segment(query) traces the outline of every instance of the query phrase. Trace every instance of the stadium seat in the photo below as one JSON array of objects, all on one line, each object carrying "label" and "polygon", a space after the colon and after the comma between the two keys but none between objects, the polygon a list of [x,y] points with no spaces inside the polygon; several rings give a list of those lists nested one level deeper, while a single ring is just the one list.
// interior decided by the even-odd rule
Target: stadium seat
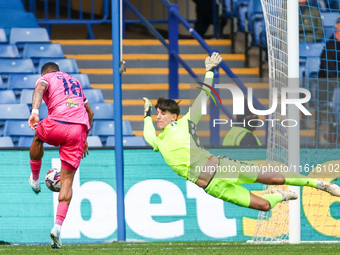
[{"label": "stadium seat", "polygon": [[0,10],[9,9],[9,11],[12,10],[17,10],[19,11],[26,12],[23,6],[23,4],[21,0],[12,0],[8,1],[0,1]]},{"label": "stadium seat", "polygon": [[15,93],[11,90],[0,90],[0,104],[14,104],[18,103],[16,101]]},{"label": "stadium seat", "polygon": [[32,144],[33,138],[32,136],[21,136],[18,138],[17,147],[22,148],[30,148],[31,144]]},{"label": "stadium seat", "polygon": [[91,104],[90,102],[91,106],[91,107],[94,113],[94,120],[103,119],[108,119],[113,120],[114,118],[114,108],[112,103],[95,103]]},{"label": "stadium seat", "polygon": [[31,58],[34,62],[38,64],[40,58],[64,58],[64,53],[62,48],[60,44],[58,43],[42,43],[44,44],[38,43],[28,43],[24,45],[23,56],[23,58]]},{"label": "stadium seat", "polygon": [[60,58],[43,58],[39,60],[38,73],[40,73],[43,65],[48,62],[52,62],[56,63],[59,67],[60,71],[71,74],[74,73],[79,73],[78,65],[77,64],[75,59],[71,58],[64,59]]},{"label": "stadium seat", "polygon": [[30,128],[27,122],[27,120],[8,120],[5,122],[4,131],[4,136],[10,136],[12,139],[14,144],[17,144],[20,136],[28,136],[33,137],[35,133],[35,131]]},{"label": "stadium seat", "polygon": [[321,16],[323,22],[325,38],[326,40],[330,38],[334,33],[334,29],[336,20],[339,18],[340,18],[340,13],[338,12],[323,12],[322,11]]},{"label": "stadium seat", "polygon": [[[21,136],[18,138],[17,147],[22,148],[30,148],[34,137],[32,136]],[[52,145],[46,144],[48,143],[43,143],[43,147],[46,148],[59,148],[57,147]]]},{"label": "stadium seat", "polygon": [[91,85],[88,75],[84,73],[78,73],[76,74],[72,74],[71,76],[78,80],[82,86],[83,89],[90,89],[91,87]]},{"label": "stadium seat", "polygon": [[13,27],[10,32],[10,40],[9,40],[11,44],[21,44],[29,42],[44,42],[49,43],[50,39],[47,31],[45,28],[37,27],[22,28],[18,27]]},{"label": "stadium seat", "polygon": [[5,30],[2,28],[0,28],[0,43],[8,43],[8,41]]},{"label": "stadium seat", "polygon": [[104,103],[104,97],[102,91],[103,90],[97,89],[83,89],[83,91],[90,104],[97,103]]},{"label": "stadium seat", "polygon": [[10,89],[14,91],[16,95],[17,99],[20,96],[22,89],[35,89],[35,84],[38,78],[42,77],[41,76],[40,74],[9,74],[7,82],[8,86],[8,89]]},{"label": "stadium seat", "polygon": [[14,147],[13,141],[12,141],[11,137],[0,137],[0,147],[3,148],[7,148]]},{"label": "stadium seat", "polygon": [[20,58],[20,55],[17,46],[13,44],[0,44],[0,58]]},{"label": "stadium seat", "polygon": [[[33,38],[37,38],[35,34],[34,33],[32,37],[32,34],[30,30],[33,28],[37,29],[41,29],[38,24],[36,18],[34,14],[29,12],[25,12],[18,10],[13,10],[13,9],[9,11],[4,9],[5,10],[0,10],[0,27],[4,29],[8,38],[10,38],[10,43],[15,43],[16,40],[20,41],[24,40],[28,37]],[[23,27],[26,34],[21,34],[15,35],[14,34],[16,34],[16,32],[12,33],[12,29],[22,29]],[[12,36],[10,35],[13,34]]]},{"label": "stadium seat", "polygon": [[47,105],[43,102],[40,107],[39,112],[39,116],[40,120],[41,120],[47,117],[48,115],[48,109]]},{"label": "stadium seat", "polygon": [[0,72],[1,74],[18,73],[32,73],[32,74],[36,72],[34,65],[31,59],[0,59]]},{"label": "stadium seat", "polygon": [[35,90],[28,89],[24,89],[21,91],[20,100],[20,104],[25,104],[29,105],[30,109],[32,104],[32,100],[33,92]]},{"label": "stadium seat", "polygon": [[7,87],[4,83],[1,74],[0,76],[0,90],[7,89]]},{"label": "stadium seat", "polygon": [[248,9],[249,0],[238,0],[236,5],[237,11],[238,29],[238,31],[243,32],[247,31],[246,30],[246,20]]},{"label": "stadium seat", "polygon": [[[143,147],[147,146],[147,145],[143,137],[141,136],[123,136],[123,146],[126,147]],[[115,136],[109,136],[108,138],[107,136],[106,146],[109,147],[114,147],[115,145]]]},{"label": "stadium seat", "polygon": [[94,147],[101,147],[103,146],[101,140],[99,136],[88,136],[87,139],[88,144],[89,148]]},{"label": "stadium seat", "polygon": [[[93,120],[93,125],[91,129],[91,134],[99,136],[101,139],[104,145],[108,136],[114,136],[115,134],[114,121],[112,120]],[[125,119],[122,123],[122,130],[123,136],[133,136],[133,132],[132,127],[130,122],[126,120]]]},{"label": "stadium seat", "polygon": [[10,119],[21,120],[25,120],[27,121],[30,115],[30,111],[28,106],[25,104],[0,104],[0,136],[2,136],[4,131],[4,127],[5,121]]}]

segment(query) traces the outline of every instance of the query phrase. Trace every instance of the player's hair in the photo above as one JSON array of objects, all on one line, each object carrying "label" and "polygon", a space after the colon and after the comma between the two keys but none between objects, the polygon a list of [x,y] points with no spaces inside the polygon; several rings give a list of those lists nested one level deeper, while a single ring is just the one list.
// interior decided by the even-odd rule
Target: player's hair
[{"label": "player's hair", "polygon": [[49,62],[47,63],[42,66],[41,73],[46,73],[51,70],[52,71],[60,71],[59,67],[56,63],[52,62]]},{"label": "player's hair", "polygon": [[340,19],[339,17],[336,21],[334,26],[336,30],[338,24],[340,23]]},{"label": "player's hair", "polygon": [[159,97],[155,106],[156,110],[158,108],[163,111],[169,111],[170,113],[179,115],[180,111],[180,108],[178,104],[179,103],[172,99],[166,99],[163,97]]}]

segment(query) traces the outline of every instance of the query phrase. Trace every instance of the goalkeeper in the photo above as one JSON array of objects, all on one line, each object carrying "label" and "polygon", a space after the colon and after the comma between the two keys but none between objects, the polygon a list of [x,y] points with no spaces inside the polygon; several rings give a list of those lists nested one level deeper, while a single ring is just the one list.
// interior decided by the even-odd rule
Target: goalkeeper
[{"label": "goalkeeper", "polygon": [[[157,127],[163,130],[157,137],[151,116],[152,105],[148,99],[144,97],[144,138],[151,145],[155,151],[160,151],[166,163],[179,175],[185,179],[191,181],[201,187],[209,194],[215,197],[234,204],[263,211],[268,211],[281,201],[292,200],[297,199],[297,194],[277,188],[273,188],[270,194],[266,194],[261,197],[255,195],[251,193],[245,188],[241,184],[258,182],[263,184],[278,185],[310,186],[318,189],[323,190],[336,196],[340,196],[340,187],[335,184],[331,184],[320,180],[312,179],[296,173],[262,173],[254,163],[243,161],[237,161],[224,156],[220,156],[216,157],[202,147],[196,132],[196,127],[201,117],[201,97],[210,89],[206,85],[202,90],[187,113],[178,121],[179,111],[179,107],[178,103],[171,99],[159,98],[155,107],[157,111]],[[211,57],[207,57],[205,61],[206,71],[204,83],[210,86],[213,84],[214,70],[222,60],[221,56],[217,53],[213,53]],[[222,176],[220,171],[216,171],[223,167],[231,167],[238,170],[226,176]],[[257,171],[245,173],[240,171],[243,166],[255,167]]]}]

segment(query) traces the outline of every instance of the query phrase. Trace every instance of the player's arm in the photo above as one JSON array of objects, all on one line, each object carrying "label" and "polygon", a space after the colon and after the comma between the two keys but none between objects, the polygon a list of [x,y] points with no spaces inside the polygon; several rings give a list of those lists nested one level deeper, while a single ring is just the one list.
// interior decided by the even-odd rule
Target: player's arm
[{"label": "player's arm", "polygon": [[[94,113],[89,103],[87,103],[89,102],[85,103],[85,107],[89,118],[90,129],[92,126],[94,115]],[[83,153],[82,158],[87,157],[85,156],[90,154],[89,153],[88,144],[86,140],[85,145]],[[88,137],[89,132],[88,130],[87,135]]]},{"label": "player's arm", "polygon": [[158,147],[155,142],[157,137],[156,135],[156,131],[151,117],[152,105],[148,98],[144,97],[143,96],[144,104],[144,123],[143,134],[144,138],[148,144],[152,146],[155,151],[158,151]]},{"label": "player's arm", "polygon": [[28,123],[31,129],[35,130],[40,120],[39,115],[39,110],[42,103],[42,101],[43,95],[46,90],[48,86],[48,83],[45,81],[40,81],[36,86],[35,90],[34,90],[32,98],[32,111],[28,121]]},{"label": "player's arm", "polygon": [[[209,95],[206,93],[211,91],[209,87],[203,85],[202,88],[201,92],[199,94],[196,98],[190,109],[190,120],[194,122],[196,124],[198,123],[202,116],[202,97],[205,96],[209,99]],[[205,63],[206,71],[205,76],[204,83],[210,86],[212,86],[214,77],[214,69],[221,63],[222,59],[218,52],[214,52],[211,56],[206,58]]]}]

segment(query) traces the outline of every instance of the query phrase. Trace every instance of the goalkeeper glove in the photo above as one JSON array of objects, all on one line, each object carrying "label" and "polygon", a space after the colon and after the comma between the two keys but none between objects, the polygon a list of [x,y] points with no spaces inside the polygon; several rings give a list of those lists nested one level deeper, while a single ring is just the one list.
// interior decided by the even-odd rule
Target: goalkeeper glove
[{"label": "goalkeeper glove", "polygon": [[143,96],[144,104],[144,118],[148,116],[151,116],[152,106],[152,105],[148,98],[144,97]]},{"label": "goalkeeper glove", "polygon": [[206,58],[205,63],[206,71],[214,71],[214,70],[222,61],[223,60],[219,53],[215,52],[210,55],[212,56]]}]

